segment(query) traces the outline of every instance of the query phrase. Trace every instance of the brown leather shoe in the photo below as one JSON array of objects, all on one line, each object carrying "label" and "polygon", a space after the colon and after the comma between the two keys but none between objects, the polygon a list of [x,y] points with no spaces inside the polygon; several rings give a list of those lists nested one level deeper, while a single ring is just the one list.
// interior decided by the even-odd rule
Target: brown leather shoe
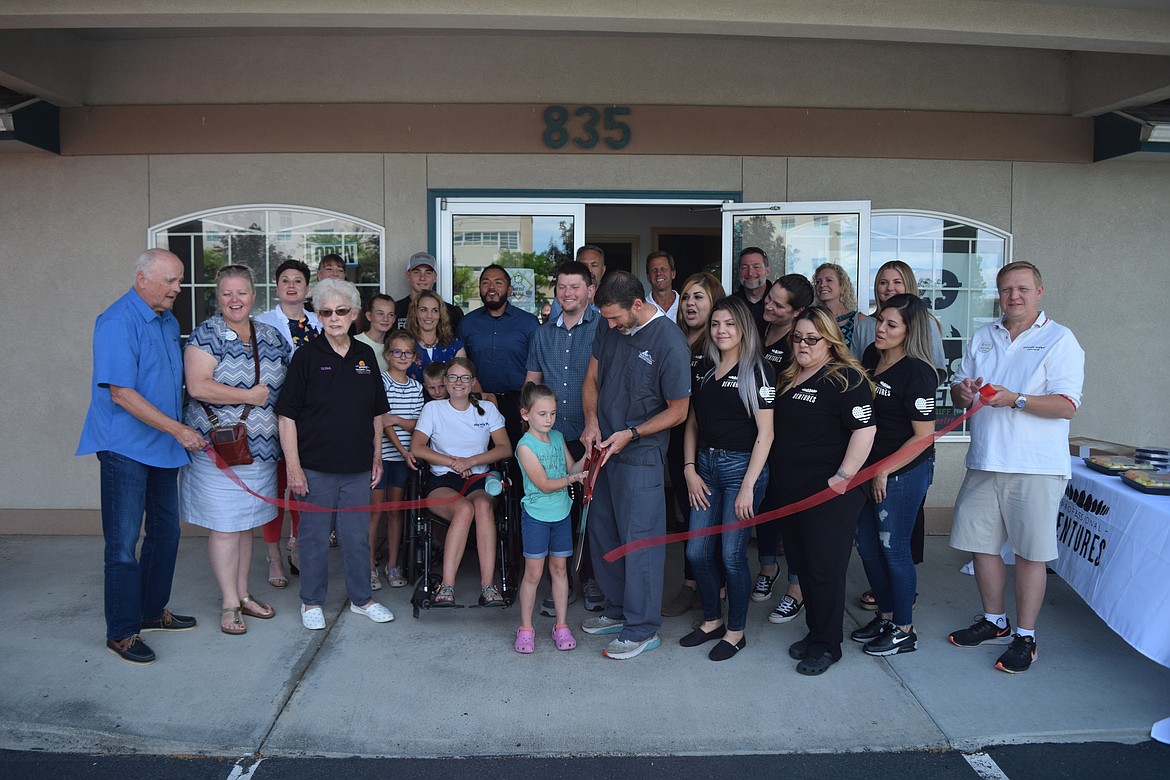
[{"label": "brown leather shoe", "polygon": [[137,633],[122,640],[107,640],[106,646],[107,650],[127,662],[137,665],[148,665],[154,663],[156,659],[155,654]]}]

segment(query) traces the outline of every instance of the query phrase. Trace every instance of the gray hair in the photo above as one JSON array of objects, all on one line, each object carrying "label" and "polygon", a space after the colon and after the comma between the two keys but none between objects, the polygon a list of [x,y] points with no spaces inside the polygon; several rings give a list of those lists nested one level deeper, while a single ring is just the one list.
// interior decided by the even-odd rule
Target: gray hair
[{"label": "gray hair", "polygon": [[315,307],[320,308],[323,303],[329,300],[340,300],[344,302],[352,309],[357,310],[361,309],[360,295],[355,285],[347,281],[329,278],[317,282],[311,290],[310,295]]},{"label": "gray hair", "polygon": [[148,279],[153,278],[153,274],[157,263],[164,260],[173,260],[182,263],[180,259],[170,251],[159,248],[155,248],[147,250],[138,256],[135,263],[135,274],[141,274]]}]

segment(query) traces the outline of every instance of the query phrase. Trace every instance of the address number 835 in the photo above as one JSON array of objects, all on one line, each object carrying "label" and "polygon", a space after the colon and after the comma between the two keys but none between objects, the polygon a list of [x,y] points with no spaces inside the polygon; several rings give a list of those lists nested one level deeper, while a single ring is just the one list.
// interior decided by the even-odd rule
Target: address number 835
[{"label": "address number 835", "polygon": [[598,142],[603,141],[610,149],[617,150],[625,148],[631,140],[631,127],[620,118],[629,116],[631,110],[626,106],[609,106],[601,110],[592,106],[581,106],[571,111],[564,106],[554,105],[544,108],[543,115],[545,127],[542,137],[545,146],[552,149],[561,149],[571,140],[579,149],[591,149],[597,146]]}]

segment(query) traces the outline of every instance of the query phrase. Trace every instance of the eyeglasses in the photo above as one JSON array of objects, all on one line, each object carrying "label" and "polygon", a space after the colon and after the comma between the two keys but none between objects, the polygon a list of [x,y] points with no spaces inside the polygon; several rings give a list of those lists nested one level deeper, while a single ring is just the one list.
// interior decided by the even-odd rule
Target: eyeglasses
[{"label": "eyeglasses", "polygon": [[791,338],[796,345],[802,342],[810,346],[814,346],[820,342],[820,341],[825,339],[825,337],[819,336],[810,336],[802,337],[794,333]]},{"label": "eyeglasses", "polygon": [[350,307],[341,307],[334,309],[321,309],[317,311],[317,313],[320,319],[329,319],[335,314],[340,317],[344,317],[350,314],[353,309]]},{"label": "eyeglasses", "polygon": [[396,358],[413,357],[415,353],[414,350],[393,349],[387,353]]},{"label": "eyeglasses", "polygon": [[446,374],[446,379],[454,383],[465,384],[469,384],[473,381],[473,377],[469,374],[459,375]]}]

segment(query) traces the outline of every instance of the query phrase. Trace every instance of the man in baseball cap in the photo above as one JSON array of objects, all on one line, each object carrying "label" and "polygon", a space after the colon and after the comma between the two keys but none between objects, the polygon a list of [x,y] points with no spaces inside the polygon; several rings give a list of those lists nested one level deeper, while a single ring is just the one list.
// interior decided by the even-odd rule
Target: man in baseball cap
[{"label": "man in baseball cap", "polygon": [[[406,275],[409,287],[409,294],[396,302],[396,311],[398,316],[397,327],[405,330],[409,306],[420,292],[434,289],[437,279],[437,263],[433,255],[420,250],[409,257],[406,267]],[[458,327],[463,315],[462,309],[446,301],[447,312],[454,332],[458,332]]]}]

